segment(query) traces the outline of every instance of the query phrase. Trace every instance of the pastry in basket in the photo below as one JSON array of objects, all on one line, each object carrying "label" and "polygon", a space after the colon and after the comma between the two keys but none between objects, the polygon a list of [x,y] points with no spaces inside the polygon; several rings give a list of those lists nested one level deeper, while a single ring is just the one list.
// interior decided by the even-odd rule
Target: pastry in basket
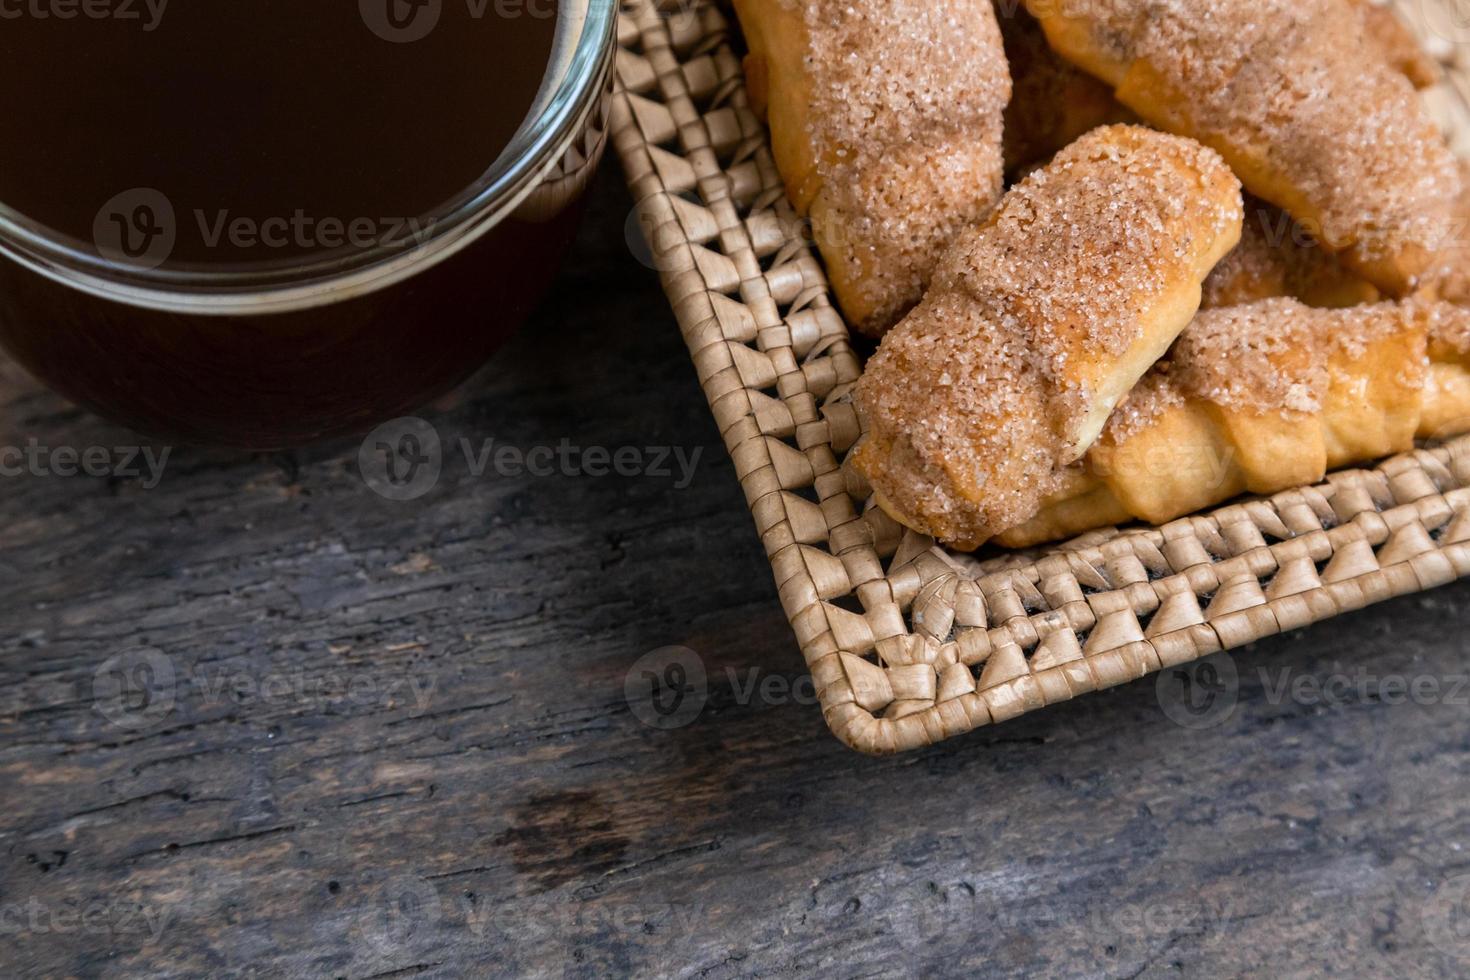
[{"label": "pastry in basket", "polygon": [[1193,141],[1132,125],[1095,129],[1009,191],[993,218],[959,239],[942,263],[923,302],[886,337],[856,386],[856,403],[868,427],[849,459],[872,487],[881,507],[900,522],[966,550],[1031,517],[1051,491],[1062,467],[1085,453],[1119,400],[1167,349],[1196,312],[1207,272],[1238,242],[1242,222],[1240,185],[1217,154]]},{"label": "pastry in basket", "polygon": [[[1012,78],[1013,94],[1005,113],[1004,153],[1007,173],[1015,173],[1042,162],[1081,135],[1103,124],[1136,121],[1136,116],[1113,97],[1111,87],[1057,55],[1048,44],[1039,23],[1015,0],[994,0]],[[1405,75],[1416,88],[1428,88],[1441,81],[1441,69],[1389,6],[1368,0],[1344,0],[1353,5],[1362,20],[1367,42],[1397,71]]]},{"label": "pastry in basket", "polygon": [[992,211],[1002,192],[1002,114],[1010,96],[1010,80],[991,0],[735,0],[750,52],[745,64],[752,103],[768,120],[774,157],[797,213],[810,218],[812,236],[824,257],[833,291],[850,325],[878,337],[918,302],[947,243]]},{"label": "pastry in basket", "polygon": [[1409,293],[1436,267],[1449,207],[1459,190],[1459,175],[1444,140],[1406,78],[1372,53],[1360,18],[1340,0],[1128,0],[1074,4],[1026,0],[1057,52],[1111,85],[1118,100],[1155,126],[1193,137],[1219,150],[1250,191],[1290,212],[1349,267],[1394,297]]},{"label": "pastry in basket", "polygon": [[[994,0],[1012,78],[1013,94],[1005,113],[1005,160],[1008,174],[1042,162],[1076,138],[1102,124],[1137,121],[1133,113],[1113,98],[1112,88],[1063,59],[1051,49],[1038,22],[1015,0]],[[1396,70],[1405,75],[1417,89],[1427,88],[1439,83],[1442,71],[1389,6],[1368,0],[1344,0],[1353,5],[1363,23],[1366,40]]]},{"label": "pastry in basket", "polygon": [[1135,116],[1114,99],[1110,87],[1053,53],[1037,21],[1015,0],[996,0],[996,11],[1012,79],[1013,93],[1004,115],[1004,157],[1007,172],[1012,174],[1043,162],[1076,139],[1100,125],[1137,121]]},{"label": "pastry in basket", "polygon": [[1063,485],[1032,519],[998,536],[998,543],[1015,548],[1071,536],[1091,528],[1139,519],[1158,524],[1224,501],[1244,492],[1267,494],[1320,481],[1329,470],[1413,449],[1415,438],[1440,438],[1470,430],[1470,312],[1449,304],[1409,301],[1335,310],[1312,309],[1287,298],[1201,312],[1164,361],[1149,373],[1113,417],[1084,461],[1066,472]]},{"label": "pastry in basket", "polygon": [[1382,297],[1374,286],[1343,267],[1336,257],[1317,246],[1303,228],[1275,207],[1246,194],[1244,227],[1239,245],[1213,270],[1203,287],[1202,309],[1230,306],[1271,298],[1290,297],[1314,307],[1346,307],[1375,302]]}]

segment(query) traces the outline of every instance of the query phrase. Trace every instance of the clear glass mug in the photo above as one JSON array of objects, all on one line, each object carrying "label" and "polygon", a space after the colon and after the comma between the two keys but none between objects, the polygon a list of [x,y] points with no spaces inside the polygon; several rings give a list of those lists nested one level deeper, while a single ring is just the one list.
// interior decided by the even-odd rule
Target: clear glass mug
[{"label": "clear glass mug", "polygon": [[[80,249],[0,205],[0,345],[41,381],[96,413],[156,437],[190,443],[261,449],[284,448],[361,430],[406,413],[450,389],[478,369],[524,320],[550,283],[581,219],[581,198],[604,151],[617,6],[609,0],[562,4],[565,26],[537,106],[504,154],[475,185],[410,231],[361,250],[341,250],[282,265],[182,271],[137,261],[110,261],[107,248]],[[148,200],[119,203],[140,215],[152,215]]]}]

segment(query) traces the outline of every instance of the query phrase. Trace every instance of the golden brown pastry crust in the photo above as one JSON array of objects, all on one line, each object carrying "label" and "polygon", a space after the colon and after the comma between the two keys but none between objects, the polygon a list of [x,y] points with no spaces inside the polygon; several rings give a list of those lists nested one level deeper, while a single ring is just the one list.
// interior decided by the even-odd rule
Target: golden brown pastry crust
[{"label": "golden brown pastry crust", "polygon": [[1061,466],[1085,453],[1116,404],[1190,321],[1199,304],[1201,281],[1241,234],[1240,184],[1216,154],[1192,141],[1133,126],[1111,126],[1089,133],[1011,190],[989,222],[957,241],[921,305],[887,336],[857,385],[856,400],[868,429],[849,459],[871,484],[881,507],[900,522],[962,548],[970,549],[1035,513]]},{"label": "golden brown pastry crust", "polygon": [[1306,231],[1281,210],[1246,194],[1244,227],[1239,245],[1215,267],[1203,286],[1202,310],[1249,303],[1264,299],[1290,297],[1314,307],[1339,308],[1376,302],[1382,298],[1376,287],[1344,268],[1336,258],[1315,244]]},{"label": "golden brown pastry crust", "polygon": [[1329,470],[1409,450],[1417,438],[1442,438],[1470,430],[1470,313],[1448,304],[1411,301],[1335,310],[1310,309],[1292,300],[1278,299],[1201,313],[1164,360],[1143,379],[1083,462],[1067,470],[1061,487],[1032,519],[996,537],[1003,546],[1024,547],[1135,519],[1158,524],[1247,493],[1267,494],[1320,481]]},{"label": "golden brown pastry crust", "polygon": [[774,157],[796,211],[811,220],[811,233],[825,260],[835,296],[849,322],[865,334],[880,336],[919,301],[943,250],[955,234],[987,216],[1002,194],[1002,114],[1010,96],[1010,80],[991,0],[801,0],[735,0],[750,52],[746,65],[749,89],[756,109],[768,118]]},{"label": "golden brown pastry crust", "polygon": [[1338,0],[1124,0],[1074,4],[1026,0],[1057,52],[1111,85],[1120,101],[1155,126],[1194,137],[1220,151],[1251,192],[1291,213],[1350,268],[1392,296],[1406,295],[1436,266],[1449,206],[1459,190],[1459,178],[1446,145],[1406,79],[1382,58],[1367,58],[1362,20]]}]

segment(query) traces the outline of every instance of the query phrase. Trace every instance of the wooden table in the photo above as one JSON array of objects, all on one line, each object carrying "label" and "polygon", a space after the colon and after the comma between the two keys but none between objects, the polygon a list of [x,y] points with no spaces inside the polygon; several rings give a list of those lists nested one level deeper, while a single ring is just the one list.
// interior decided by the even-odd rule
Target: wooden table
[{"label": "wooden table", "polygon": [[[540,316],[477,380],[424,415],[444,441],[442,474],[417,500],[387,500],[362,479],[357,440],[271,456],[173,449],[161,476],[61,476],[42,463],[0,480],[0,968],[4,976],[242,976],[914,974],[1137,976],[1276,974],[1464,975],[1470,968],[1470,690],[1464,658],[1470,584],[1403,599],[1237,653],[1238,699],[1228,716],[1183,716],[1151,680],[1087,698],[911,755],[873,760],[850,753],[826,732],[736,482],[655,279],[625,244],[629,205],[614,167],[602,175],[579,250]],[[0,447],[126,447],[138,438],[76,409],[0,361]],[[652,726],[639,658],[664,646],[685,646],[707,677],[699,715],[683,727]],[[702,452],[688,486],[674,474],[588,476],[589,447],[626,448],[624,471],[656,469],[650,446]],[[480,455],[487,438],[516,451],[577,449],[536,477]],[[1420,688],[1400,698],[1395,677]]]}]

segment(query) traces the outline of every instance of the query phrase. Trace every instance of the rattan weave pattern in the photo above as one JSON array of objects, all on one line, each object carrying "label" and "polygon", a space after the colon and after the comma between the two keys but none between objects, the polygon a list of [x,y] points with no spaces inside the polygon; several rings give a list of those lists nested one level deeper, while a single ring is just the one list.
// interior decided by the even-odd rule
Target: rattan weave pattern
[{"label": "rattan weave pattern", "polygon": [[[980,561],[936,547],[934,541],[903,528],[867,502],[867,490],[840,463],[860,431],[847,395],[862,366],[784,194],[764,129],[750,109],[728,15],[712,2],[623,0],[611,128],[643,230],[771,562],[782,602],[800,643],[830,728],[846,745],[871,754],[908,750],[1260,638],[1470,574],[1470,438],[1396,457],[1370,470],[1339,471],[1321,485],[1230,505],[1159,527],[1093,533],[1068,544]],[[1467,135],[1464,75],[1452,70],[1450,85],[1430,99],[1438,115],[1460,135]],[[1421,14],[1440,0],[1416,0]]]}]

